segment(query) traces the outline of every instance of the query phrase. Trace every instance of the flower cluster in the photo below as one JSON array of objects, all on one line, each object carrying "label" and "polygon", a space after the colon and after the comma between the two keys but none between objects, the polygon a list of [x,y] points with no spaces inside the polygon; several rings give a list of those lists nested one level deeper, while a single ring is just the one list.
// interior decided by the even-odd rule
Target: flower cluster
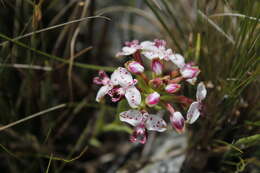
[{"label": "flower cluster", "polygon": [[[183,95],[182,87],[186,84],[194,85],[200,72],[200,70],[193,62],[185,63],[185,59],[181,54],[173,53],[172,49],[166,48],[166,42],[163,40],[156,40],[152,41],[146,41],[139,43],[139,41],[135,40],[131,42],[126,42],[121,52],[117,53],[116,57],[122,57],[129,56],[133,58],[126,62],[124,67],[119,67],[112,73],[110,78],[104,71],[99,71],[99,76],[94,78],[94,83],[102,86],[99,90],[96,97],[96,101],[100,102],[105,95],[111,97],[112,102],[117,102],[125,97],[131,108],[130,110],[120,113],[120,120],[134,126],[134,131],[130,138],[132,142],[146,143],[148,133],[147,130],[162,132],[167,129],[167,124],[164,120],[160,112],[160,111],[154,114],[147,113],[162,110],[169,110],[169,118],[172,126],[176,131],[180,133],[184,132],[186,123],[192,124],[198,119],[201,113],[203,103],[201,102],[205,99],[207,92],[205,86],[202,81],[197,85],[196,100],[194,100]],[[175,108],[181,109],[183,111],[188,111],[185,118],[180,111],[175,110]],[[170,69],[165,67],[166,65],[170,65]],[[131,75],[135,75],[135,79]]]}]

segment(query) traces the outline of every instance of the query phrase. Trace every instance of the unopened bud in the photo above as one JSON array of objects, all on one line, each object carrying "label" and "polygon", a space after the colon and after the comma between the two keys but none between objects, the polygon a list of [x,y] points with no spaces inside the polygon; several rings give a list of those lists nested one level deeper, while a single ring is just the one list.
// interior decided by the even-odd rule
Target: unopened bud
[{"label": "unopened bud", "polygon": [[160,94],[156,92],[154,92],[150,94],[146,97],[146,104],[151,107],[157,105],[160,100]]},{"label": "unopened bud", "polygon": [[181,85],[179,84],[168,84],[165,88],[166,92],[170,93],[174,93],[178,91],[180,89]]},{"label": "unopened bud", "polygon": [[127,65],[126,64],[128,70],[132,73],[137,74],[139,74],[143,72],[144,71],[144,67],[138,62],[134,61],[129,62]]}]

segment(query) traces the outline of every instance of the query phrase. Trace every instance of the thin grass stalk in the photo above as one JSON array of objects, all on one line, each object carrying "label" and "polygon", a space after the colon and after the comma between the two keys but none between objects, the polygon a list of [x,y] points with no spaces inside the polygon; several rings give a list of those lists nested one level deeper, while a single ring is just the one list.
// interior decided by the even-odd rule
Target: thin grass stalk
[{"label": "thin grass stalk", "polygon": [[150,0],[145,0],[145,1],[148,6],[152,11],[160,22],[165,30],[171,38],[176,46],[178,51],[182,54],[183,54],[183,51],[181,47],[176,39],[170,30],[167,25],[164,21],[163,19],[158,12],[149,1]]},{"label": "thin grass stalk", "polygon": [[[69,61],[54,55],[51,55],[45,52],[38,50],[34,48],[32,48],[21,42],[17,41],[14,40],[0,33],[0,37],[3,39],[7,40],[19,46],[30,50],[31,51],[36,52],[38,54],[49,58],[63,63],[67,64],[71,63]],[[73,65],[77,67],[83,68],[91,70],[102,70],[110,72],[112,72],[116,69],[113,67],[100,66],[96,65],[86,64],[75,62]]]}]

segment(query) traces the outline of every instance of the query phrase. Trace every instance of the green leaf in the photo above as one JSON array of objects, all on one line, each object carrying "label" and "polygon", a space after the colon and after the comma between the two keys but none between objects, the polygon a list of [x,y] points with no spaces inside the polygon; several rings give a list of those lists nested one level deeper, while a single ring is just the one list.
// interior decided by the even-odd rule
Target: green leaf
[{"label": "green leaf", "polygon": [[253,135],[248,137],[241,138],[236,142],[235,143],[236,146],[243,146],[243,148],[247,148],[255,145],[260,144],[260,134],[255,134],[257,135]]}]

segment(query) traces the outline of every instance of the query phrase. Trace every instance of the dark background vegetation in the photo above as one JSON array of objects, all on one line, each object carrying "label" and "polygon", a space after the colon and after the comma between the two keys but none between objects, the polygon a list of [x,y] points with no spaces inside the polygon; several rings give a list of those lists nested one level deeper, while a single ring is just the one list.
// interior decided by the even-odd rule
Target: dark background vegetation
[{"label": "dark background vegetation", "polygon": [[[173,50],[184,55],[188,61],[194,61],[199,64],[202,71],[200,76],[201,80],[206,81],[209,95],[206,100],[205,112],[202,118],[193,126],[188,128],[186,135],[189,140],[182,172],[259,172],[260,160],[259,134],[260,118],[259,66],[260,52],[260,2],[256,0],[144,0],[37,0],[0,0],[0,137],[0,168],[1,172],[15,173],[20,172],[32,173],[39,172],[114,172],[123,168],[129,172],[135,172],[143,167],[149,161],[149,157],[143,158],[141,154],[144,146],[132,144],[128,141],[128,136],[131,131],[129,127],[119,121],[117,115],[124,107],[124,103],[114,104],[110,102],[99,104],[94,99],[98,88],[92,84],[92,79],[97,73],[101,69],[111,72],[113,67],[122,66],[124,60],[115,58],[115,53],[119,51],[124,41],[135,39],[143,40],[164,39]],[[15,124],[11,123],[32,115],[31,119]],[[7,128],[8,123],[14,126]],[[188,94],[193,95],[192,89]]]}]

